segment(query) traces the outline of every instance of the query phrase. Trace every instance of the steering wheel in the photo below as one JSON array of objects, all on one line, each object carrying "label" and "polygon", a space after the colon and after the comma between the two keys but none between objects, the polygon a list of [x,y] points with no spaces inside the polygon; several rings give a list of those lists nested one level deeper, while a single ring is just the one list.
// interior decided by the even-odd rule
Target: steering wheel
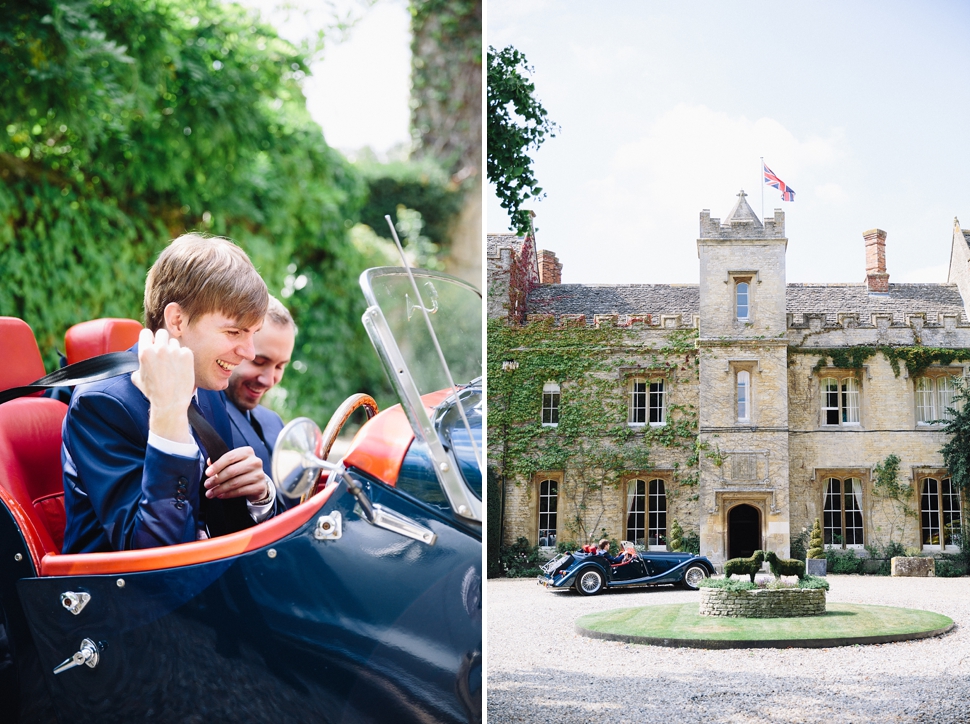
[{"label": "steering wheel", "polygon": [[[356,410],[363,407],[369,421],[379,412],[377,403],[371,396],[364,393],[356,393],[348,398],[336,409],[318,441],[315,452],[316,456],[323,460],[327,460],[333,445],[343,427]],[[321,475],[311,490],[302,498],[301,503],[322,489],[325,484],[326,477]]]}]

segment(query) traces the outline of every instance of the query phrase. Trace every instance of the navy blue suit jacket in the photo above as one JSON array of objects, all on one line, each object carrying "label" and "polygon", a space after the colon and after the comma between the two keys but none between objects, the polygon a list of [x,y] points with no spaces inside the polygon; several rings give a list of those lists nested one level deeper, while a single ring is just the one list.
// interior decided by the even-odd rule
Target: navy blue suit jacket
[{"label": "navy blue suit jacket", "polygon": [[[127,375],[76,387],[63,427],[62,456],[64,475],[66,522],[63,552],[75,553],[150,548],[196,540],[199,526],[200,488],[203,472],[202,460],[170,455],[148,446],[149,402]],[[199,389],[198,399],[203,415],[225,441],[232,440],[231,425],[219,392]]]},{"label": "navy blue suit jacket", "polygon": [[256,455],[261,459],[265,473],[272,478],[271,463],[273,448],[278,437],[284,426],[283,421],[278,414],[258,404],[250,413],[261,426],[266,443],[259,437],[246,415],[245,411],[239,410],[224,392],[220,392],[230,419],[232,431],[232,447],[236,448],[244,446],[252,447]]}]

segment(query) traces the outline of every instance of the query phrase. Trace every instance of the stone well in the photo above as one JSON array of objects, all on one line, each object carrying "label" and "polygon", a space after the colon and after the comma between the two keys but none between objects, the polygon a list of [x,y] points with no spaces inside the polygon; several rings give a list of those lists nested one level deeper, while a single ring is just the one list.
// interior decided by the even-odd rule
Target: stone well
[{"label": "stone well", "polygon": [[761,618],[783,618],[812,616],[824,614],[826,609],[825,589],[800,589],[796,588],[735,591],[712,588],[701,588],[700,614],[708,616]]}]

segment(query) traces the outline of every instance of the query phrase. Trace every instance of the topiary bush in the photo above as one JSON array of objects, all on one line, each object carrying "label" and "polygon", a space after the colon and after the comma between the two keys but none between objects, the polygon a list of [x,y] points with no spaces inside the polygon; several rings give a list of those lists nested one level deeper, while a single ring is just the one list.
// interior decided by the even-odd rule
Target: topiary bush
[{"label": "topiary bush", "polygon": [[822,532],[819,519],[816,518],[810,535],[809,546],[807,553],[807,558],[819,559],[827,557],[824,548]]},{"label": "topiary bush", "polygon": [[670,538],[668,542],[669,550],[672,552],[683,552],[684,548],[683,530],[676,519],[672,521]]},{"label": "topiary bush", "polygon": [[539,547],[531,545],[525,537],[519,537],[513,545],[501,547],[499,555],[502,569],[507,577],[528,577],[540,575],[543,561],[539,551]]}]

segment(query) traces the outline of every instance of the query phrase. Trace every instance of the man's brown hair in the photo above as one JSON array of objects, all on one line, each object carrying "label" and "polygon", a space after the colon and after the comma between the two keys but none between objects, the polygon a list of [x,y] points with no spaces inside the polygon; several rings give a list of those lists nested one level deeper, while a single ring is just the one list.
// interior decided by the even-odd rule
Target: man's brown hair
[{"label": "man's brown hair", "polygon": [[208,313],[222,313],[244,327],[255,326],[261,322],[266,313],[268,302],[268,294],[266,286],[245,252],[228,239],[189,233],[174,240],[159,256],[147,275],[144,300],[145,326],[154,332],[164,327],[164,309],[170,302],[178,303],[190,322]]}]

